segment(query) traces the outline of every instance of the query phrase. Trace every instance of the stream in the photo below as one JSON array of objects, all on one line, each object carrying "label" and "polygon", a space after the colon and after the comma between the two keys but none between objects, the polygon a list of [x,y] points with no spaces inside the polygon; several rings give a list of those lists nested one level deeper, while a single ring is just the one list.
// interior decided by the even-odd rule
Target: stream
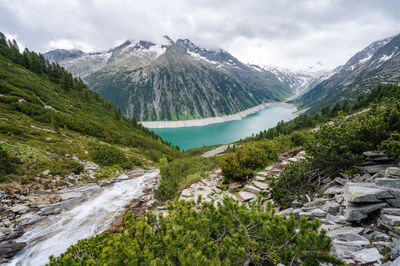
[{"label": "stream", "polygon": [[[58,214],[50,215],[34,223],[16,242],[27,242],[26,247],[15,256],[12,259],[7,265],[44,265],[48,262],[51,255],[57,256],[66,251],[68,247],[78,242],[78,240],[91,237],[107,230],[117,216],[121,215],[125,210],[127,205],[134,199],[141,197],[152,184],[159,173],[159,170],[142,172],[139,176],[132,178],[124,174],[116,178],[116,182],[106,186],[101,186],[97,184],[87,184],[69,188],[61,195],[65,200],[59,203],[54,203],[52,207],[60,208],[62,210]],[[33,218],[38,214],[30,213],[29,215]]]}]

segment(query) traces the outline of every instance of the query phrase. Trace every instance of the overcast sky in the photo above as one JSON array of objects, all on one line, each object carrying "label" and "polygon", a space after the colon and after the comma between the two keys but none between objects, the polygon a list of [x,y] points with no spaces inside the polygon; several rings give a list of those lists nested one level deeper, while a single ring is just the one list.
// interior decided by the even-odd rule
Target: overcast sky
[{"label": "overcast sky", "polygon": [[106,50],[119,44],[127,39],[157,41],[165,34],[173,39],[188,38],[201,47],[212,48],[223,48],[245,63],[251,63],[296,68],[316,67],[326,69],[331,69],[344,63],[350,57],[373,41],[400,33],[400,0],[301,0],[237,0],[232,1],[208,0],[148,0],[144,1],[124,0],[0,0],[0,31],[14,38],[32,50],[43,52],[56,48],[77,48],[86,51]]}]

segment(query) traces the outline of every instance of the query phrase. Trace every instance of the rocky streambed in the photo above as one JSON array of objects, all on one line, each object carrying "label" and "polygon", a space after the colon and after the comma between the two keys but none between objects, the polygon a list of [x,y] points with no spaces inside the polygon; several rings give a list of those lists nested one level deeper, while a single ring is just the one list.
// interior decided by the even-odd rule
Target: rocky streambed
[{"label": "rocky streambed", "polygon": [[47,262],[50,255],[58,255],[65,251],[68,247],[81,239],[93,236],[104,231],[109,230],[132,205],[144,205],[140,210],[149,209],[154,202],[152,198],[152,192],[159,182],[159,170],[146,171],[142,169],[135,169],[111,180],[100,183],[91,183],[74,186],[54,192],[50,190],[42,191],[38,193],[25,195],[9,195],[0,191],[1,204],[0,237],[0,263],[6,263],[10,265],[43,265]]}]

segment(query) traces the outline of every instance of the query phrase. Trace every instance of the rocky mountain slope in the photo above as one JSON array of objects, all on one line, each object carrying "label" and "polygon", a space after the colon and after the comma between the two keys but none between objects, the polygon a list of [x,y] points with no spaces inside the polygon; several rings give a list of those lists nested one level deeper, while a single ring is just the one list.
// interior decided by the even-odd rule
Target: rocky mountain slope
[{"label": "rocky mountain slope", "polygon": [[273,66],[266,66],[262,68],[266,71],[270,71],[282,82],[290,87],[294,93],[293,98],[300,96],[307,92],[323,81],[329,78],[332,74],[332,72],[327,70],[312,71],[308,70],[304,70],[294,71],[286,68],[282,68]]},{"label": "rocky mountain slope", "polygon": [[358,94],[367,92],[373,87],[382,83],[400,83],[400,35],[374,42],[361,51],[356,54],[347,61],[345,65],[337,67],[333,72],[331,77],[323,81],[301,97],[300,101],[303,107],[309,107],[313,110],[317,110],[324,105],[329,104],[346,99],[353,100]]},{"label": "rocky mountain slope", "polygon": [[200,48],[187,39],[180,39],[175,42],[165,36],[165,43],[159,44],[143,41],[136,42],[128,41],[117,47],[106,52],[96,53],[84,53],[80,51],[72,51],[56,50],[48,52],[44,56],[48,59],[58,62],[77,77],[82,77],[89,87],[111,101],[127,115],[135,117],[142,121],[149,120],[179,120],[195,118],[211,117],[235,113],[265,102],[283,100],[292,94],[291,90],[289,85],[279,80],[274,74],[269,71],[254,68],[244,64],[224,50],[209,50]]}]

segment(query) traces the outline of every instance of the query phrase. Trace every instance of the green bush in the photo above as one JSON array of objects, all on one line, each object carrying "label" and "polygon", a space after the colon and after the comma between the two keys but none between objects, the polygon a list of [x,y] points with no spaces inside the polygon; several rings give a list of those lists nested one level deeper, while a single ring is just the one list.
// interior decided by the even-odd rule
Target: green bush
[{"label": "green bush", "polygon": [[74,173],[75,174],[80,174],[81,172],[84,168],[85,167],[81,164],[75,161],[67,161],[66,163],[70,171]]},{"label": "green bush", "polygon": [[245,169],[240,163],[235,152],[234,154],[229,154],[227,155],[221,160],[220,165],[224,178],[224,182],[242,181],[246,181],[248,176],[249,176],[253,173],[250,169]]},{"label": "green bush", "polygon": [[291,134],[290,134],[289,138],[292,144],[296,146],[303,146],[307,141],[307,137],[305,133],[298,131],[296,131]]},{"label": "green bush", "polygon": [[266,140],[253,143],[248,143],[236,149],[236,152],[227,155],[221,160],[220,165],[223,174],[226,182],[239,181],[244,181],[248,179],[253,173],[253,171],[267,164],[267,162],[276,158],[279,152],[279,148],[272,141]]},{"label": "green bush", "polygon": [[193,202],[177,202],[169,203],[167,207],[169,214],[166,218],[149,213],[144,217],[135,218],[130,211],[125,217],[125,227],[117,234],[104,233],[92,238],[81,240],[57,258],[50,257],[50,265],[242,265],[246,262],[251,265],[274,265],[278,263],[300,265],[318,265],[323,262],[332,263],[336,265],[344,264],[328,254],[331,247],[331,241],[324,230],[318,230],[321,223],[317,220],[309,221],[304,217],[300,219],[296,219],[292,216],[286,219],[274,214],[270,205],[266,208],[259,204],[253,204],[249,206],[225,198],[222,205],[218,208],[214,207],[214,202],[204,203],[196,210]]},{"label": "green bush", "polygon": [[91,144],[90,155],[92,157],[93,161],[97,163],[102,166],[106,166],[119,165],[124,168],[129,168],[133,165],[132,164],[125,155],[125,154],[115,147],[103,144]]},{"label": "green bush", "polygon": [[391,133],[389,139],[385,140],[379,145],[379,149],[382,150],[388,155],[394,158],[399,159],[400,159],[400,133],[396,131]]},{"label": "green bush", "polygon": [[196,175],[205,178],[208,172],[209,172],[216,167],[216,159],[214,158],[193,157],[191,158],[178,159],[166,164],[165,164],[160,168],[161,180],[160,185],[155,192],[155,198],[162,200],[170,199],[174,197],[183,189],[182,184],[185,184],[187,179],[191,179],[190,175]]},{"label": "green bush", "polygon": [[6,175],[9,174],[14,173],[16,169],[15,159],[16,161],[16,159],[9,155],[9,153],[0,146],[0,183],[3,182],[7,181],[7,179]]},{"label": "green bush", "polygon": [[306,160],[302,160],[298,162],[293,162],[285,166],[278,179],[271,179],[270,183],[271,193],[272,198],[276,203],[285,208],[290,207],[293,200],[297,199],[301,200],[305,193],[309,192],[314,190],[314,186],[309,179],[308,173],[312,169],[312,165]]}]

